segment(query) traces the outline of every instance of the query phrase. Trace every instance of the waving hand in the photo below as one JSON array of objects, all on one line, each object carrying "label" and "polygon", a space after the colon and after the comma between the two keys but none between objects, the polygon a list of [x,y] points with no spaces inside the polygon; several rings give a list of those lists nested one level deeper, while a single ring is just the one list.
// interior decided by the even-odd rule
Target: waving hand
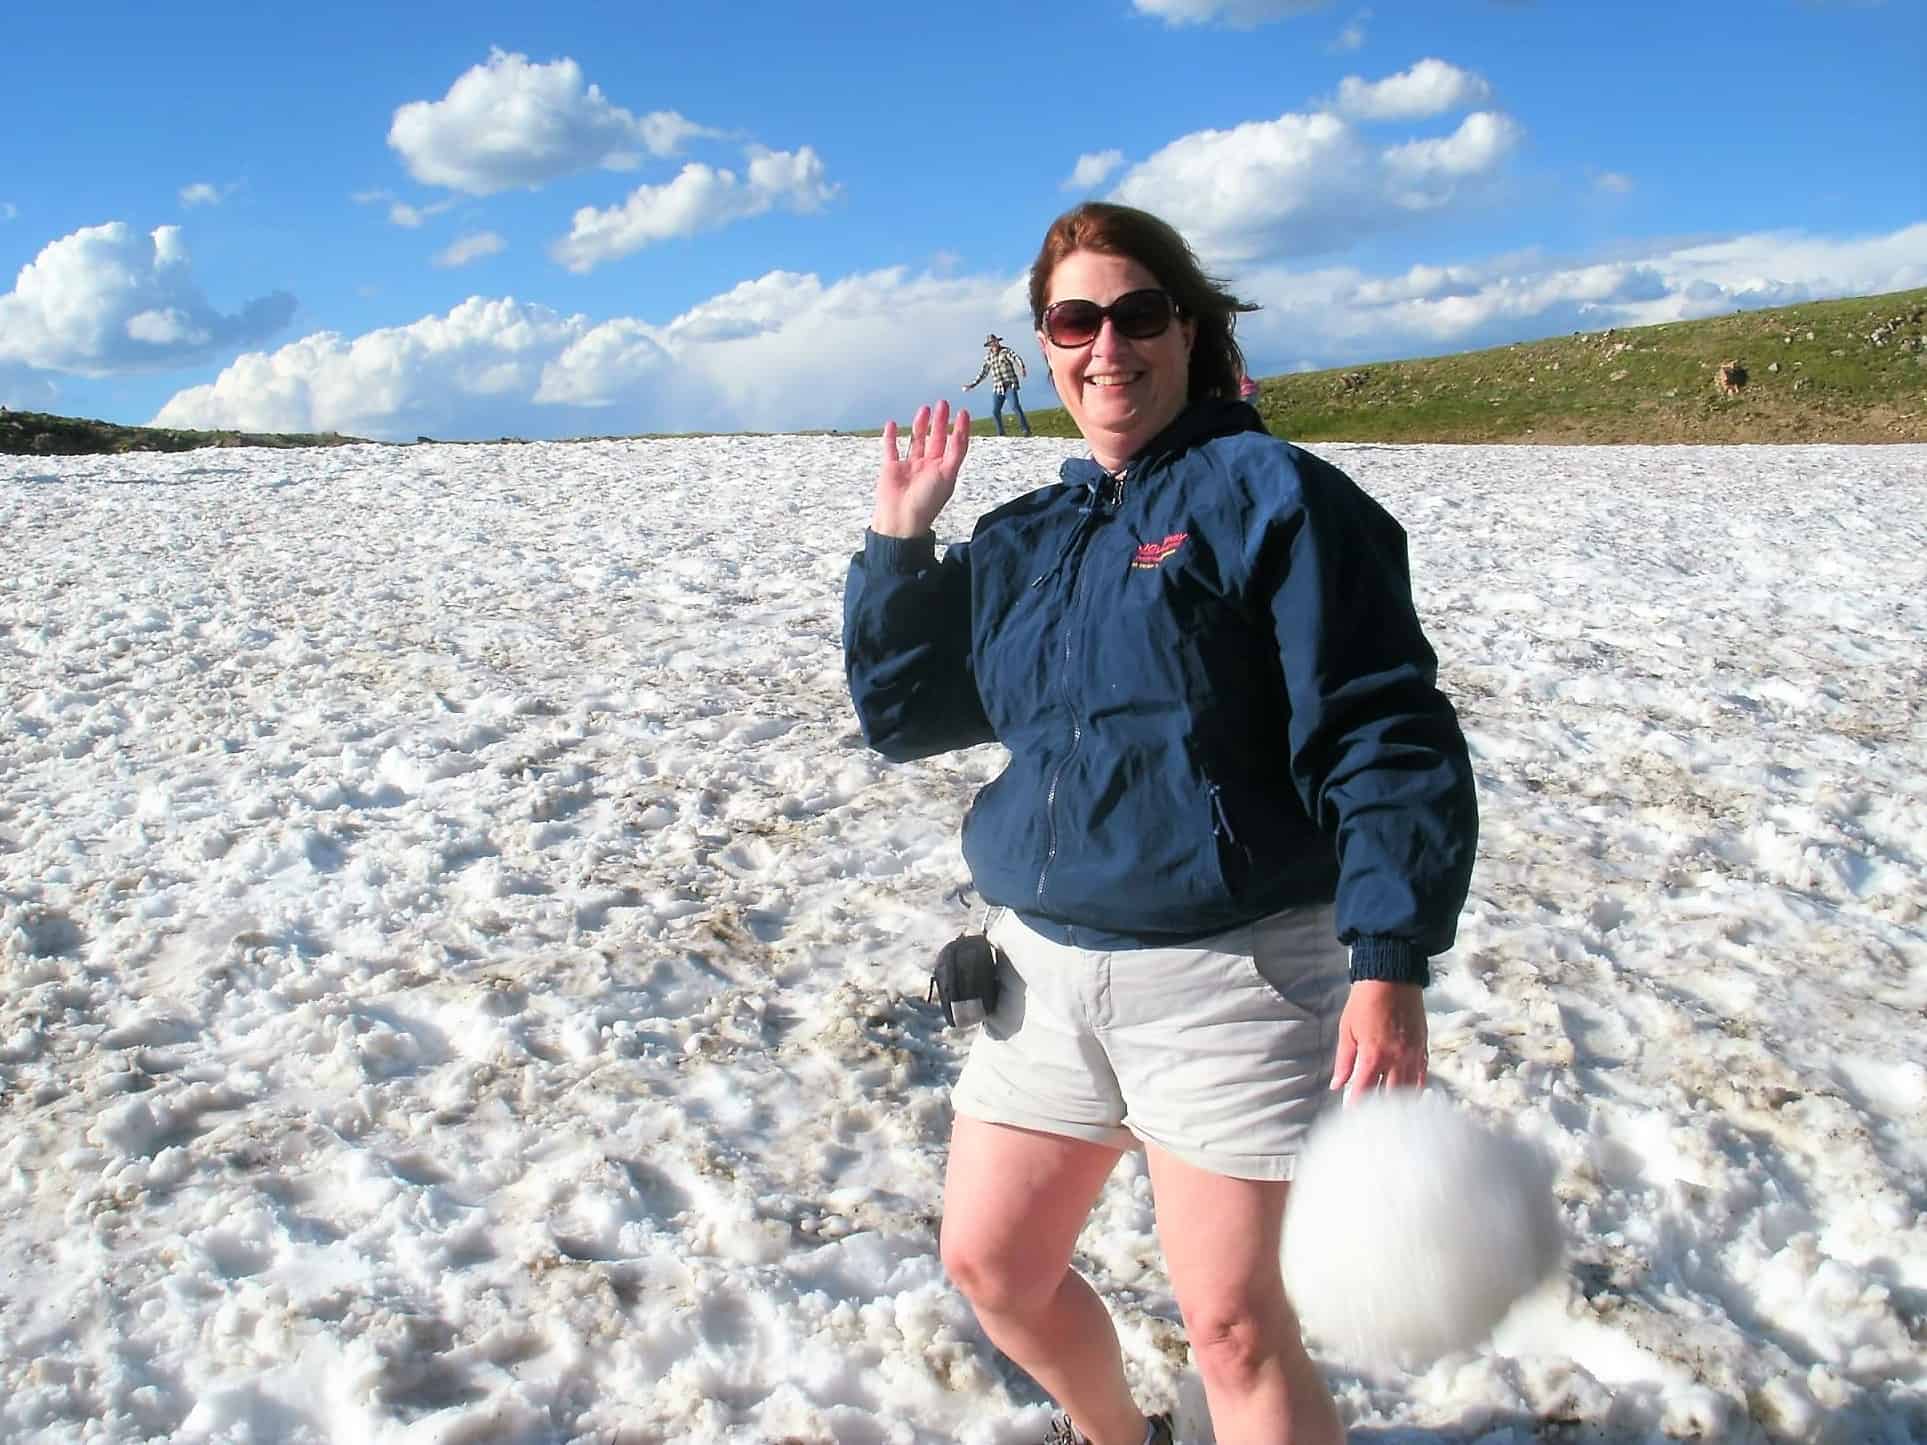
[{"label": "waving hand", "polygon": [[872,530],[882,535],[902,537],[918,536],[928,531],[951,496],[969,445],[969,412],[960,410],[951,426],[947,401],[939,401],[934,410],[928,405],[920,407],[913,418],[907,456],[899,456],[899,432],[895,420],[886,423],[883,433],[884,458],[878,476]]}]

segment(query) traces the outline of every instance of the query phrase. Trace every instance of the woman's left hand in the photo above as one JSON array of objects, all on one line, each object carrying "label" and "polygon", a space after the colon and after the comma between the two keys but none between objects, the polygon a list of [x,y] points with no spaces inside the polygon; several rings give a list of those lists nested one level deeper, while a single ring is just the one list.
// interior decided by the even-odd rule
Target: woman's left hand
[{"label": "woman's left hand", "polygon": [[1347,1090],[1347,1103],[1355,1102],[1365,1092],[1376,1087],[1423,1087],[1427,1072],[1427,1021],[1420,985],[1363,979],[1353,983],[1340,1020],[1338,1044],[1331,1088]]}]

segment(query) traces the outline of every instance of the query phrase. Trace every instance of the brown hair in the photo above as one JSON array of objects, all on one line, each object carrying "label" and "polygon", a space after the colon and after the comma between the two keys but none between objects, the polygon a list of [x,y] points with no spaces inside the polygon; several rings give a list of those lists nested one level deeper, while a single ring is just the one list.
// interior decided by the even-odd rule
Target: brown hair
[{"label": "brown hair", "polygon": [[1182,318],[1192,321],[1196,329],[1188,376],[1188,401],[1209,397],[1236,399],[1245,361],[1234,337],[1236,315],[1259,308],[1229,293],[1226,281],[1206,274],[1185,238],[1169,224],[1144,210],[1093,200],[1062,214],[1051,224],[1029,273],[1029,297],[1034,327],[1041,331],[1050,278],[1058,264],[1071,253],[1082,250],[1124,257],[1146,268],[1172,297]]}]

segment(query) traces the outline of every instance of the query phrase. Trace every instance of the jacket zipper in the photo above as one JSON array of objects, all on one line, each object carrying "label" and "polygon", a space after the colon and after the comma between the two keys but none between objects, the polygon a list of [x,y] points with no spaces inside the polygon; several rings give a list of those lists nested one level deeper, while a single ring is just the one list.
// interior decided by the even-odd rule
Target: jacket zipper
[{"label": "jacket zipper", "polygon": [[[1070,682],[1073,624],[1085,555],[1081,548],[1096,525],[1122,506],[1123,479],[1113,478],[1096,496],[1051,572],[1055,573],[1076,553],[1068,589],[1069,597],[1064,635],[1064,665],[1059,684],[1072,720],[1071,744],[1053,772],[1045,799],[1048,840],[1046,856],[1040,868],[1035,896],[1039,909],[1043,909],[1047,878],[1058,851],[1058,836],[1055,818],[1055,801],[1063,774],[1081,742],[1082,728]],[[1046,577],[1038,577],[1033,587],[1043,582]]]},{"label": "jacket zipper", "polygon": [[1241,846],[1232,827],[1224,803],[1220,786],[1207,778],[1206,785],[1215,823],[1225,840],[1234,847]]},{"label": "jacket zipper", "polygon": [[[1046,856],[1041,866],[1035,892],[1036,901],[1042,910],[1047,877],[1058,850],[1058,842],[1054,806],[1059,784],[1064,771],[1081,742],[1081,722],[1073,711],[1071,745],[1054,771],[1046,797],[1046,812],[1049,841]],[[1065,656],[1067,669],[1070,656],[1070,648],[1067,640]]]},{"label": "jacket zipper", "polygon": [[[1040,868],[1034,896],[1041,911],[1043,907],[1047,878],[1056,856],[1059,843],[1055,817],[1055,802],[1063,774],[1081,743],[1081,719],[1068,681],[1073,650],[1071,619],[1075,612],[1076,595],[1082,575],[1081,556],[1073,567],[1069,590],[1070,606],[1067,611],[1064,635],[1063,669],[1060,675],[1060,690],[1065,699],[1072,723],[1070,746],[1053,771],[1045,800],[1048,841],[1046,856]],[[1090,524],[1081,521],[1079,531]]]}]

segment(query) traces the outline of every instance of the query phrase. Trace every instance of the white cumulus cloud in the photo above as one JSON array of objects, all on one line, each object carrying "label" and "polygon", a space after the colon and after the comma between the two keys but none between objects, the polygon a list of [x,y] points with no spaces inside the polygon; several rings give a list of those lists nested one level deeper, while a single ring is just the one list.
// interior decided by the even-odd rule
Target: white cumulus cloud
[{"label": "white cumulus cloud", "polygon": [[634,169],[643,154],[671,156],[689,139],[717,134],[669,110],[639,116],[611,102],[596,85],[586,83],[580,65],[570,57],[539,65],[525,56],[494,49],[488,60],[459,76],[441,101],[413,101],[396,109],[387,139],[417,181],[482,196],[520,187],[533,188],[587,168]]},{"label": "white cumulus cloud", "polygon": [[1083,154],[1078,157],[1071,174],[1061,185],[1062,190],[1086,190],[1101,184],[1123,164],[1125,157],[1120,149],[1108,149],[1103,151]]},{"label": "white cumulus cloud", "polygon": [[1216,261],[1239,260],[1271,252],[1306,254],[1339,248],[1375,228],[1371,218],[1383,208],[1374,195],[1375,155],[1351,127],[1336,116],[1288,114],[1274,120],[1249,122],[1226,131],[1208,130],[1181,137],[1126,172],[1114,193],[1115,199],[1159,214],[1184,216],[1186,235],[1202,253]]},{"label": "white cumulus cloud", "polygon": [[826,181],[823,162],[811,146],[789,153],[750,146],[745,174],[691,162],[669,183],[638,187],[622,205],[601,209],[586,206],[575,213],[569,235],[553,244],[551,255],[570,270],[580,273],[669,238],[691,235],[764,213],[779,205],[799,213],[815,212],[833,200],[839,189]]},{"label": "white cumulus cloud", "polygon": [[1484,78],[1439,59],[1426,57],[1407,70],[1373,83],[1352,75],[1340,82],[1335,108],[1349,117],[1371,121],[1397,120],[1429,117],[1482,104],[1491,97],[1491,87]]},{"label": "white cumulus cloud", "polygon": [[1754,233],[1688,247],[1660,248],[1603,261],[1559,261],[1527,254],[1470,265],[1415,266],[1397,275],[1372,277],[1342,266],[1311,272],[1263,266],[1239,278],[1239,289],[1265,308],[1240,321],[1239,336],[1260,372],[1315,368],[1479,348],[1581,330],[1647,325],[1817,299],[1905,290],[1927,283],[1927,222],[1864,238],[1790,232]]},{"label": "white cumulus cloud", "polygon": [[40,369],[92,376],[188,364],[224,349],[255,344],[285,326],[294,313],[295,299],[279,292],[251,301],[235,314],[217,312],[196,284],[179,226],[163,226],[143,235],[123,221],[81,229],[49,244],[19,272],[13,291],[0,296],[0,362],[15,362]]},{"label": "white cumulus cloud", "polygon": [[224,200],[227,193],[220,187],[208,182],[195,182],[181,188],[178,193],[178,198],[183,207],[192,207],[202,205],[218,205]]},{"label": "white cumulus cloud", "polygon": [[516,300],[472,297],[442,315],[425,317],[407,326],[377,329],[350,340],[335,332],[318,332],[268,353],[247,353],[229,364],[212,383],[177,392],[153,419],[155,425],[301,432],[336,430],[359,435],[398,437],[428,432],[479,435],[501,434],[493,421],[504,397],[526,397],[534,391],[546,362],[588,329],[587,320]]},{"label": "white cumulus cloud", "polygon": [[[977,368],[986,329],[1008,336],[1032,364],[1024,403],[1047,406],[1053,400],[1030,335],[1022,274],[964,276],[890,269],[836,279],[779,270],[745,281],[663,322],[629,315],[595,321],[508,299],[471,298],[448,312],[352,338],[326,332],[234,360],[211,384],[180,392],[155,417],[157,424],[290,431],[340,431],[376,438],[534,436],[694,430],[765,430],[873,426],[941,397],[970,403],[958,390]],[[1239,337],[1258,372],[1360,364],[1617,325],[1631,326],[1806,299],[1900,290],[1927,284],[1927,222],[1865,238],[1766,232],[1592,260],[1518,255],[1471,264],[1423,265],[1377,276],[1344,266],[1308,269],[1258,262],[1231,272],[1232,287],[1265,308],[1240,320]]]},{"label": "white cumulus cloud", "polygon": [[656,328],[626,319],[598,326],[557,359],[544,376],[541,400],[614,407],[672,418],[675,429],[761,429],[874,426],[893,416],[906,422],[917,405],[947,396],[955,406],[977,400],[959,390],[979,366],[985,329],[999,330],[1028,353],[1034,379],[1024,395],[1049,403],[1029,334],[1022,276],[952,278],[892,268],[826,282],[814,275],[775,270],[701,303]]},{"label": "white cumulus cloud", "polygon": [[1139,12],[1159,18],[1173,25],[1203,23],[1217,21],[1239,28],[1255,26],[1324,8],[1330,0],[1133,0],[1134,6]]},{"label": "white cumulus cloud", "polygon": [[[353,338],[321,332],[267,353],[243,354],[210,383],[176,393],[153,419],[156,425],[306,432],[334,430],[373,438],[543,436],[652,430],[767,430],[875,425],[941,396],[968,403],[958,390],[980,363],[983,332],[995,328],[1029,351],[1022,276],[953,278],[893,269],[826,282],[813,275],[774,271],[707,300],[664,323],[623,316],[597,323],[508,299],[471,298],[448,313]],[[1026,394],[1049,393],[1038,376]]]},{"label": "white cumulus cloud", "polygon": [[432,257],[432,264],[444,268],[454,268],[503,251],[507,244],[503,237],[491,230],[459,238]]},{"label": "white cumulus cloud", "polygon": [[1411,213],[1436,210],[1466,199],[1498,171],[1524,134],[1516,122],[1497,112],[1474,112],[1451,135],[1416,139],[1384,148],[1368,141],[1348,119],[1326,109],[1181,136],[1123,174],[1113,198],[1158,214],[1183,215],[1188,238],[1210,261],[1223,264],[1271,256],[1301,256],[1337,250],[1407,221]]},{"label": "white cumulus cloud", "polygon": [[125,329],[130,338],[164,348],[198,348],[206,345],[210,338],[210,333],[179,308],[170,307],[141,312],[127,319]]},{"label": "white cumulus cloud", "polygon": [[1522,128],[1505,114],[1480,111],[1467,116],[1450,136],[1408,142],[1387,149],[1380,158],[1390,186],[1388,193],[1398,205],[1413,209],[1434,209],[1452,201],[1463,182],[1492,174],[1523,138]]}]

